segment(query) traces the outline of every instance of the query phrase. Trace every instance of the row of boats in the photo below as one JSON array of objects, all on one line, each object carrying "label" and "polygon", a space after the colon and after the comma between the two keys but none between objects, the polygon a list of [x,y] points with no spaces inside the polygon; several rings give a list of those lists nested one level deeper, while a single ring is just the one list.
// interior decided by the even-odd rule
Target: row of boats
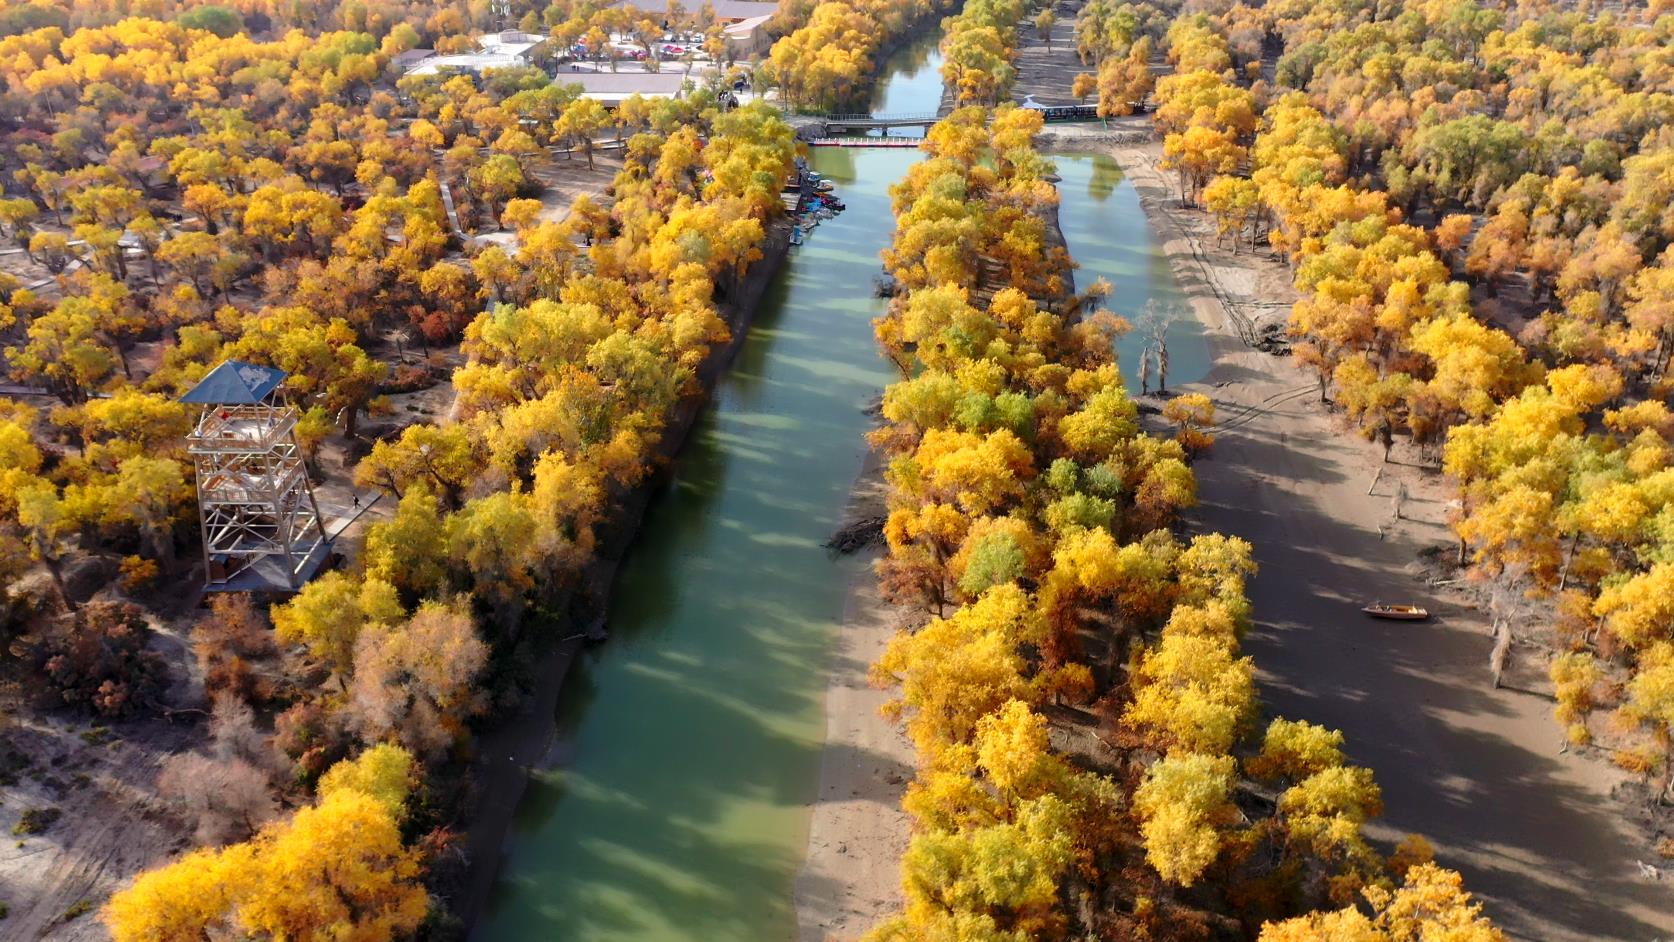
[{"label": "row of boats", "polygon": [[791,245],[802,245],[820,222],[832,218],[846,208],[844,204],[835,194],[835,185],[821,174],[808,167],[803,159],[797,158],[797,176],[786,186],[786,192],[797,192],[798,199],[791,239]]}]

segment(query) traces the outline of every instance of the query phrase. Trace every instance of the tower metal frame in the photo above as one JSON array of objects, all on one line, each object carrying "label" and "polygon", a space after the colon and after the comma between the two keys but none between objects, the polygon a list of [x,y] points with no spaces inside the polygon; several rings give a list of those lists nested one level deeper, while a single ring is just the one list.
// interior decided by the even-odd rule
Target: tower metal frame
[{"label": "tower metal frame", "polygon": [[[217,393],[209,378],[184,399],[204,406],[188,441],[188,450],[194,459],[207,588],[219,589],[265,560],[273,560],[284,582],[271,588],[298,588],[319,564],[318,554],[329,542],[295,431],[298,418],[296,410],[276,399],[276,390],[285,373],[230,362],[217,369],[243,369],[245,378],[265,373],[261,382],[244,384],[250,401],[208,401],[212,399],[240,398],[236,391]],[[275,566],[262,567],[271,575]]]}]

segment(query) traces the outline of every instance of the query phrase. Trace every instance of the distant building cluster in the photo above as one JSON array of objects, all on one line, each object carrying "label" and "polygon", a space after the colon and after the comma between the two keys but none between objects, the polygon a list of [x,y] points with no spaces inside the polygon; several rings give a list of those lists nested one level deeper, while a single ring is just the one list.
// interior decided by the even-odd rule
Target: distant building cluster
[{"label": "distant building cluster", "polygon": [[480,74],[486,70],[527,66],[531,64],[534,50],[548,39],[544,36],[512,30],[484,35],[478,39],[479,52],[465,54],[438,55],[429,49],[415,49],[397,56],[394,62],[409,75],[433,75],[451,71],[462,71]]},{"label": "distant building cluster", "polygon": [[[481,74],[489,70],[530,66],[535,63],[536,52],[550,37],[514,30],[507,30],[478,37],[478,51],[461,54],[438,54],[432,49],[414,49],[395,56],[394,63],[405,75],[416,76],[464,73]],[[582,86],[584,96],[599,99],[610,108],[636,94],[647,98],[678,97],[687,77],[682,72],[651,72],[636,68],[604,73],[573,65],[569,71],[560,70],[555,78],[563,82]],[[771,43],[765,27],[778,8],[778,3],[758,0],[708,0],[724,30],[730,53],[740,59],[766,53]],[[669,13],[669,0],[617,0],[615,6],[632,8],[659,22]],[[702,5],[691,0],[679,0],[682,9],[689,13]]]}]

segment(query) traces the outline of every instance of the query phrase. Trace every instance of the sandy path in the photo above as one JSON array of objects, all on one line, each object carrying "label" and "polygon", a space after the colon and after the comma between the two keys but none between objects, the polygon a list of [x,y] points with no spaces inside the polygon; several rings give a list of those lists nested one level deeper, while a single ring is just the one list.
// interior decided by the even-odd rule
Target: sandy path
[{"label": "sandy path", "polygon": [[[799,942],[856,939],[902,905],[898,863],[906,848],[911,823],[899,805],[914,768],[914,750],[899,727],[879,714],[893,692],[870,687],[866,674],[896,630],[900,614],[881,598],[872,565],[881,550],[868,550],[850,578],[843,619],[833,653],[826,699],[827,732],[821,760],[819,795],[811,816],[807,856],[794,888]],[[884,485],[875,458],[869,457],[851,498],[848,520],[883,512]]]},{"label": "sandy path", "polygon": [[[1237,340],[1239,318],[1277,315],[1273,303],[1291,298],[1279,264],[1229,255],[1193,238],[1210,230],[1205,216],[1179,212],[1153,165],[1155,144],[1113,151],[1137,187],[1197,315],[1211,327],[1216,366],[1199,387],[1217,399],[1224,425],[1210,458],[1196,465],[1203,504],[1195,516],[1203,528],[1237,534],[1252,542],[1262,571],[1251,588],[1258,624],[1245,644],[1260,670],[1262,699],[1270,712],[1342,728],[1354,760],[1374,769],[1387,806],[1378,837],[1420,832],[1436,846],[1441,863],[1460,869],[1493,918],[1514,937],[1562,942],[1591,939],[1651,940],[1674,933],[1674,892],[1639,875],[1635,860],[1653,857],[1609,791],[1618,778],[1608,765],[1560,751],[1561,737],[1546,699],[1489,686],[1487,665],[1490,641],[1481,615],[1428,587],[1415,569],[1419,549],[1452,540],[1441,521],[1443,492],[1439,482],[1411,477],[1410,521],[1393,521],[1387,481],[1369,497],[1379,453],[1321,410],[1310,380],[1288,361],[1250,350]],[[1371,599],[1415,601],[1439,616],[1418,626],[1367,621],[1356,609]]]}]

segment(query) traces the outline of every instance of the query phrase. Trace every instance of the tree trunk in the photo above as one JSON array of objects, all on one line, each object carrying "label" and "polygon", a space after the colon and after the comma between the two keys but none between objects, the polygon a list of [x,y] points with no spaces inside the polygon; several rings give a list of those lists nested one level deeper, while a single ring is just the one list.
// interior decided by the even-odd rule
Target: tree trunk
[{"label": "tree trunk", "polygon": [[157,557],[157,561],[162,569],[166,570],[171,567],[175,559],[175,550],[172,530],[168,529],[154,530],[150,535],[153,546],[153,550]]},{"label": "tree trunk", "polygon": [[76,611],[79,606],[68,596],[61,569],[61,561],[54,555],[41,552],[40,557],[57,589],[68,611]]},{"label": "tree trunk", "polygon": [[1490,667],[1493,689],[1500,689],[1503,673],[1508,663],[1511,644],[1511,634],[1509,626],[1505,624],[1504,619],[1496,619],[1494,625],[1495,636],[1496,640],[1490,656]]},{"label": "tree trunk", "polygon": [[1577,550],[1580,537],[1580,531],[1572,534],[1565,556],[1565,560],[1560,572],[1560,580],[1556,591],[1563,592],[1567,586],[1567,578],[1575,555]]}]

